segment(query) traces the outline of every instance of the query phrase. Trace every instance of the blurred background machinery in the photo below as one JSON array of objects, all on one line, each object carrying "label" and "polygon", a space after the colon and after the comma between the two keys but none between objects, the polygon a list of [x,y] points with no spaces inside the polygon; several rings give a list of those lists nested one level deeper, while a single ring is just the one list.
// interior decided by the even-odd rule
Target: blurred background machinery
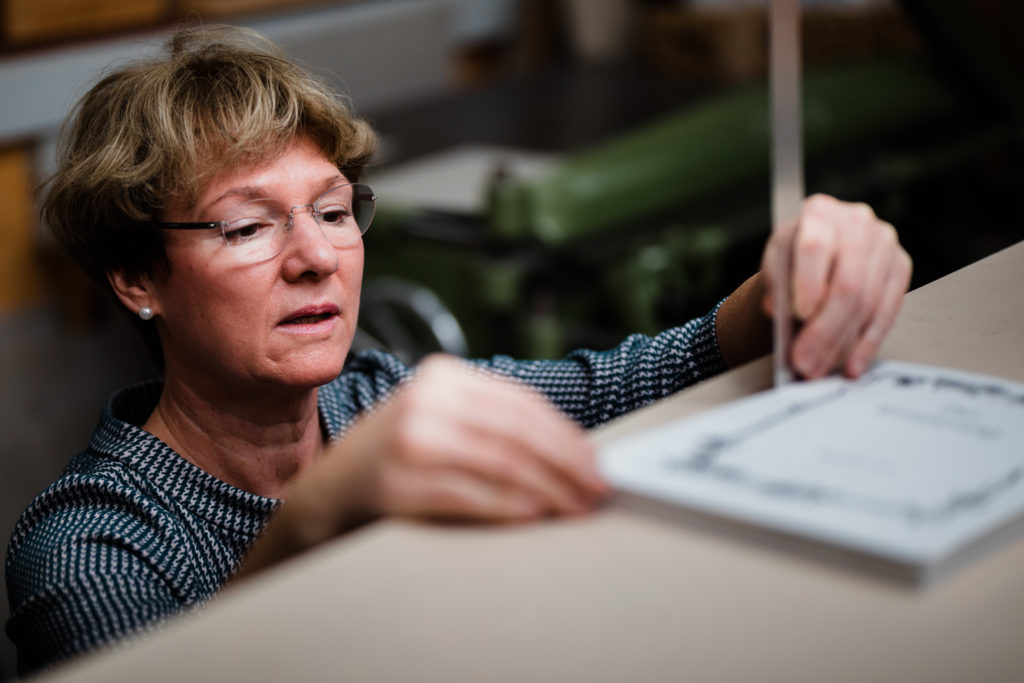
[{"label": "blurred background machinery", "polygon": [[[705,312],[755,269],[770,223],[768,104],[764,73],[767,50],[765,7],[650,2],[632,6],[630,30],[624,32],[621,6],[604,51],[567,46],[571,67],[517,80],[405,113],[421,135],[425,125],[473,130],[480,122],[464,120],[481,99],[492,107],[486,141],[514,147],[443,147],[407,163],[371,169],[370,178],[382,206],[368,240],[368,289],[376,276],[403,277],[433,290],[461,323],[472,355],[558,356],[577,346],[604,347],[633,331],[652,333]],[[1019,47],[1004,31],[1024,21],[1012,4],[905,0],[900,3],[807,3],[803,21],[805,62],[804,111],[808,190],[870,203],[883,218],[895,224],[916,262],[915,287],[1023,237],[1020,202],[1024,170],[1021,155],[1022,80]],[[649,119],[623,127],[609,122],[624,105],[655,112]],[[537,153],[550,131],[573,131],[569,137],[593,135],[567,150],[556,143]],[[377,124],[386,136],[403,136],[402,119],[385,117]],[[428,342],[405,351],[413,356],[435,348]],[[686,75],[685,87],[671,80]]]}]

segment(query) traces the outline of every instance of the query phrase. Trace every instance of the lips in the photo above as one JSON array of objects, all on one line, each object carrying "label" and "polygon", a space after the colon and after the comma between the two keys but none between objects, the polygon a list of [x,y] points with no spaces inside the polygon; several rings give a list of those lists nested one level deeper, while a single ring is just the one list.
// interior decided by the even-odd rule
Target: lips
[{"label": "lips", "polygon": [[340,310],[336,305],[330,304],[320,304],[322,305],[308,306],[293,312],[281,321],[280,325],[310,325],[322,322],[339,314]]}]

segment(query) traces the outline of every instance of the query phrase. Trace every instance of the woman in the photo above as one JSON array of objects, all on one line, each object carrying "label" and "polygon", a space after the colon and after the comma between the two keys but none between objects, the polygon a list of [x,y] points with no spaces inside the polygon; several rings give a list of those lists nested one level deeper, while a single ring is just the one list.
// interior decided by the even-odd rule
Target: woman
[{"label": "woman", "polygon": [[[609,352],[577,351],[561,361],[518,361],[505,357],[471,363],[435,356],[413,370],[384,352],[363,352],[343,367],[356,326],[363,258],[362,236],[372,217],[374,195],[358,178],[374,147],[374,135],[322,86],[256,34],[222,28],[179,32],[168,43],[166,54],[112,71],[85,95],[65,132],[57,171],[48,183],[43,216],[76,261],[131,311],[163,361],[163,380],[124,389],[110,397],[89,445],[25,511],[12,537],[6,562],[12,615],[8,625],[23,674],[62,660],[204,602],[230,582],[383,515],[504,522],[586,513],[607,495],[584,430],[768,350],[765,274],[755,275],[708,315],[652,338],[633,336]],[[791,363],[806,377],[818,377],[836,368],[855,375],[866,367],[895,316],[911,270],[892,228],[861,207],[818,196],[807,202],[799,222],[792,290],[795,310],[804,323],[792,346]]]}]

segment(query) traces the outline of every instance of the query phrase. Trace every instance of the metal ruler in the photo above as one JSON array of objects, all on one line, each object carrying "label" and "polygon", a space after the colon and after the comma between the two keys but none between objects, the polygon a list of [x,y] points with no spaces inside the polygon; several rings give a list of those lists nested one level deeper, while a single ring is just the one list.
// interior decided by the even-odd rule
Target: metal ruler
[{"label": "metal ruler", "polygon": [[774,337],[773,342],[774,382],[776,386],[792,381],[795,377],[787,359],[794,328],[789,277],[792,269],[792,250],[797,220],[804,196],[800,50],[800,0],[770,0],[770,63],[772,142],[772,237],[780,247],[773,254],[775,261],[773,269],[776,276],[772,283]]}]

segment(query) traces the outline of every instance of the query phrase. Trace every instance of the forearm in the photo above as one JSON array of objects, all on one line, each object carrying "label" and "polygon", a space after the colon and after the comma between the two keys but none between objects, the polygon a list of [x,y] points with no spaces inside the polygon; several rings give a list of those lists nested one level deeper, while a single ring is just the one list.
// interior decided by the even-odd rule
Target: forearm
[{"label": "forearm", "polygon": [[250,549],[230,583],[242,580],[338,536],[356,529],[373,519],[359,492],[366,489],[360,482],[361,475],[360,461],[350,450],[346,453],[330,453],[314,467],[300,475],[286,496],[286,501],[271,518],[263,532]]},{"label": "forearm", "polygon": [[724,360],[729,367],[735,367],[771,352],[772,344],[772,323],[770,318],[764,311],[764,302],[766,291],[766,283],[763,274],[759,272],[742,283],[720,306],[716,320],[716,331],[719,347]]},{"label": "forearm", "polygon": [[613,348],[602,351],[578,349],[560,360],[521,361],[505,356],[497,356],[478,365],[502,376],[513,378],[541,392],[559,409],[583,427],[590,428],[655,401],[728,369],[718,347],[716,327],[717,308],[707,314],[653,336],[632,334]]}]

